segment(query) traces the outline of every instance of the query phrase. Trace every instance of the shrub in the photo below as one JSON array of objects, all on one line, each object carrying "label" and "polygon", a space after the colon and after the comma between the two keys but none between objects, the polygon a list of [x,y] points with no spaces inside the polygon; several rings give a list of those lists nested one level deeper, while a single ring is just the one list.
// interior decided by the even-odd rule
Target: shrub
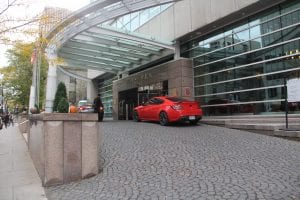
[{"label": "shrub", "polygon": [[57,107],[57,111],[60,113],[68,113],[69,108],[69,104],[66,98],[61,98],[59,102]]},{"label": "shrub", "polygon": [[59,113],[58,109],[58,105],[61,99],[64,98],[67,100],[66,86],[65,85],[63,82],[60,82],[57,87],[57,88],[54,101],[53,107],[53,111],[58,111]]}]

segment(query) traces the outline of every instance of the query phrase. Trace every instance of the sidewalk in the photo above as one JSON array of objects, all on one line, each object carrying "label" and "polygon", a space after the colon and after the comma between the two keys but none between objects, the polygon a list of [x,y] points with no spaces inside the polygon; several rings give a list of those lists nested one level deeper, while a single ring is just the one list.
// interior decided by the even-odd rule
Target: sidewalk
[{"label": "sidewalk", "polygon": [[0,132],[0,200],[45,200],[47,199],[45,195],[44,188],[42,187],[40,178],[39,178],[29,154],[28,149],[26,145],[25,140],[19,131],[17,124],[13,127],[11,126],[6,129],[4,127]]}]

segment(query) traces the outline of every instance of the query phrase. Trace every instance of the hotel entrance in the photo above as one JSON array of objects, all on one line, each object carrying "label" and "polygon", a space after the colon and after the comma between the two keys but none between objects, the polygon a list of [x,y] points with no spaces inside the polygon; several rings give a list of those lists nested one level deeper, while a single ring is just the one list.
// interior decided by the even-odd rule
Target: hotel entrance
[{"label": "hotel entrance", "polygon": [[119,92],[119,109],[118,107],[119,112],[118,119],[121,120],[132,120],[132,115],[134,107],[135,107],[144,103],[150,99],[151,98],[155,96],[167,95],[168,93],[168,80],[149,85],[123,91]]},{"label": "hotel entrance", "polygon": [[132,120],[133,108],[147,101],[151,98],[155,96],[160,96],[165,95],[176,96],[185,98],[189,99],[193,99],[193,94],[192,90],[193,85],[192,60],[186,59],[179,59],[172,61],[134,74],[131,74],[126,77],[113,81],[113,119],[118,120]]}]

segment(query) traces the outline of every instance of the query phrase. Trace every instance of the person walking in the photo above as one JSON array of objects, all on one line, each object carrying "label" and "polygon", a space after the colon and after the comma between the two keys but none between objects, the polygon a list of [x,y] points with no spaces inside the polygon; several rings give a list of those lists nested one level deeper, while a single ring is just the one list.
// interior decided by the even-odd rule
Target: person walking
[{"label": "person walking", "polygon": [[103,120],[104,111],[103,104],[100,97],[102,96],[99,93],[96,98],[94,100],[94,113],[98,113],[98,122],[104,121]]},{"label": "person walking", "polygon": [[9,125],[10,123],[13,127],[14,125],[14,118],[12,114],[10,112],[9,117]]},{"label": "person walking", "polygon": [[0,131],[3,127],[3,117],[0,113]]},{"label": "person walking", "polygon": [[10,123],[9,118],[9,113],[5,113],[4,118],[4,124],[6,129],[9,125],[9,121]]}]

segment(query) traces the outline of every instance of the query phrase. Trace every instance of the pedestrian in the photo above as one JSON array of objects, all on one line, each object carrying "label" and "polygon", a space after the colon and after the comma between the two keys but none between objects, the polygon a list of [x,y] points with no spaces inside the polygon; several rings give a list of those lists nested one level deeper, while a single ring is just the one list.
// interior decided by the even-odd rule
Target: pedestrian
[{"label": "pedestrian", "polygon": [[0,130],[3,128],[2,115],[0,115]]},{"label": "pedestrian", "polygon": [[14,119],[12,114],[10,112],[9,117],[9,125],[10,123],[13,127],[14,125]]},{"label": "pedestrian", "polygon": [[4,123],[6,129],[9,125],[9,115],[7,112],[4,116]]},{"label": "pedestrian", "polygon": [[99,122],[103,121],[104,110],[103,105],[103,104],[100,97],[102,96],[99,93],[96,98],[94,100],[94,113],[98,113],[98,120]]}]

